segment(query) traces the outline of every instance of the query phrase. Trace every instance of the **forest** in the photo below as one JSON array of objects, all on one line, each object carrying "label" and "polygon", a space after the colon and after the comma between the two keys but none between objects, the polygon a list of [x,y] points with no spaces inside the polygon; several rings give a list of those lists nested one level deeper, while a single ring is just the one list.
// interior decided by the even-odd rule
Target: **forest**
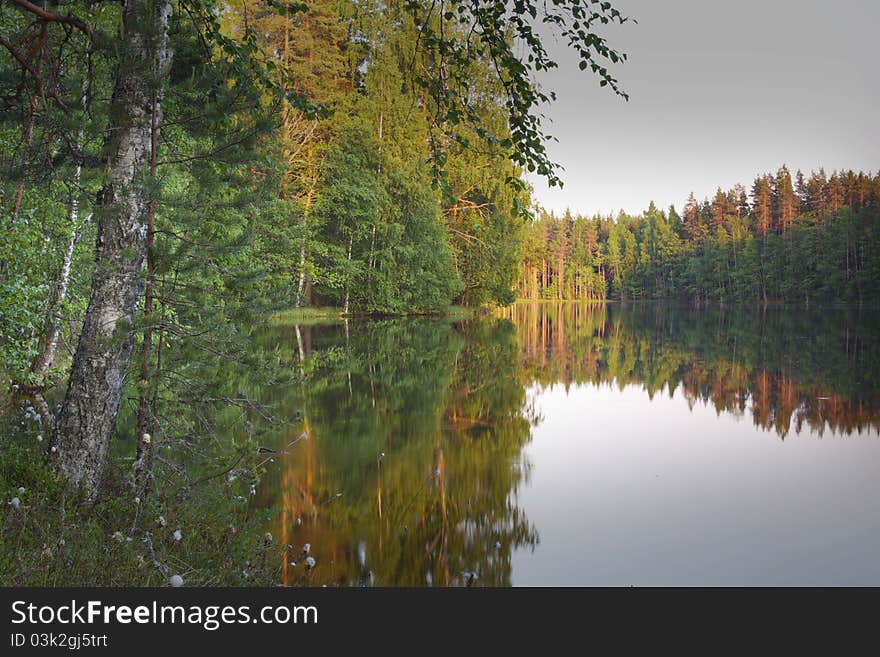
[{"label": "forest", "polygon": [[516,290],[521,298],[602,300],[675,299],[700,304],[725,301],[765,305],[769,302],[809,303],[877,303],[880,297],[880,174],[833,171],[829,177],[823,169],[806,176],[799,170],[793,175],[784,164],[776,173],[756,177],[748,193],[741,184],[699,202],[691,192],[680,213],[673,206],[662,212],[653,203],[640,215],[595,216],[587,217],[567,211],[560,217],[542,210],[527,228],[521,251],[521,268]]},{"label": "forest", "polygon": [[[236,560],[264,548],[259,521],[230,501],[228,488],[256,486],[264,460],[247,413],[269,413],[240,389],[219,395],[217,385],[240,371],[263,385],[289,385],[291,374],[275,350],[256,349],[251,336],[278,312],[332,306],[339,315],[443,313],[453,304],[477,307],[513,301],[521,238],[531,203],[526,171],[560,185],[539,109],[554,96],[534,83],[536,74],[556,66],[536,26],[568,44],[588,82],[626,99],[611,67],[627,59],[606,41],[604,29],[628,21],[610,2],[445,2],[316,0],[304,3],[269,0],[158,0],[33,2],[11,0],[0,5],[0,426],[3,434],[0,475],[5,514],[19,508],[21,490],[40,491],[5,528],[0,555],[4,575],[19,567],[19,582],[95,581],[111,571],[117,584],[170,576],[167,556],[140,572],[133,555],[108,570],[108,535],[165,556],[182,534],[159,530],[174,514],[200,527],[187,564],[206,583]],[[218,423],[233,414],[242,433],[218,446]],[[65,538],[47,536],[57,511],[78,529]],[[41,558],[64,556],[64,568],[42,576]],[[218,481],[212,471],[230,469],[230,459],[242,474],[235,482]],[[239,529],[225,532],[231,517]]]},{"label": "forest", "polygon": [[[512,155],[513,139],[533,139],[537,128],[515,123],[524,106],[509,104],[505,84],[490,67],[488,55],[458,53],[455,74],[474,82],[455,99],[449,89],[441,100],[431,77],[444,58],[434,50],[445,42],[419,22],[419,8],[405,3],[357,3],[320,0],[303,7],[239,1],[222,13],[210,3],[183,4],[167,16],[161,99],[149,80],[141,91],[156,107],[156,122],[143,145],[144,193],[139,200],[145,225],[141,336],[148,345],[200,330],[194,324],[225,324],[243,304],[248,313],[300,306],[337,306],[352,312],[401,313],[442,311],[453,302],[475,305],[510,301],[517,265],[518,239],[529,197],[521,176],[525,166],[550,168],[539,144],[525,143]],[[9,92],[3,114],[3,220],[0,250],[2,361],[14,378],[45,375],[53,363],[58,341],[70,345],[84,316],[93,281],[94,245],[104,213],[109,125],[123,120],[113,92],[120,8],[113,3],[68,4],[63,7],[81,18],[47,17],[14,3],[3,7],[2,81]],[[431,46],[418,45],[431,35]]]},{"label": "forest", "polygon": [[[699,203],[692,193],[681,213],[652,206],[640,216],[557,216],[536,207],[528,174],[562,185],[540,109],[556,97],[535,79],[557,65],[545,45],[548,33],[575,53],[583,84],[598,85],[624,102],[628,95],[615,76],[627,57],[606,41],[606,33],[630,20],[608,2],[352,0],[124,0],[7,0],[0,5],[0,498],[0,584],[246,584],[276,582],[290,524],[266,535],[268,511],[249,505],[277,452],[267,445],[281,435],[307,459],[318,450],[299,411],[281,405],[352,395],[351,344],[368,354],[358,365],[363,387],[399,360],[385,403],[394,405],[398,394],[430,398],[424,423],[486,413],[503,439],[482,445],[481,469],[506,491],[520,480],[492,459],[513,457],[529,439],[522,378],[514,363],[521,351],[511,322],[433,327],[418,341],[394,324],[393,316],[470,316],[524,299],[681,300],[693,303],[876,303],[880,297],[880,175],[848,171],[791,175],[787,168]],[[341,320],[337,345],[309,364],[299,322],[326,314]],[[533,527],[515,511],[498,507],[476,487],[471,494],[488,514],[508,515],[505,542],[533,544]],[[434,540],[434,524],[450,522],[431,492],[420,503],[429,522],[411,540]],[[463,463],[475,447],[463,439],[442,458]],[[409,501],[386,493],[387,509],[407,510]],[[484,564],[507,582],[509,563]],[[389,322],[348,330],[356,317]],[[261,332],[278,328],[284,339],[264,344]],[[428,439],[412,449],[434,458]],[[457,366],[464,357],[478,365],[471,372]],[[499,391],[493,372],[507,372]],[[485,386],[499,399],[480,396]]]}]

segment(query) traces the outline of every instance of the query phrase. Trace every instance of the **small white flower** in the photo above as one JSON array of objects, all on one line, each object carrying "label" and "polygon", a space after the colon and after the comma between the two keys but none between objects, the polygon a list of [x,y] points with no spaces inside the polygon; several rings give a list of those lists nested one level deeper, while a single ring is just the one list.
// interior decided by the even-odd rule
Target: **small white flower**
[{"label": "small white flower", "polygon": [[10,500],[9,504],[10,504],[15,508],[19,508],[20,504],[20,500],[18,497],[14,497]]},{"label": "small white flower", "polygon": [[172,587],[179,587],[183,586],[184,582],[183,578],[180,575],[176,574],[169,577],[169,582]]},{"label": "small white flower", "polygon": [[57,451],[57,447],[56,446],[52,446],[50,451],[53,453],[55,453]]},{"label": "small white flower", "polygon": [[307,569],[311,569],[315,566],[316,562],[316,560],[312,557],[310,556],[306,558],[305,562]]},{"label": "small white flower", "polygon": [[306,556],[310,553],[310,543],[305,543],[300,552],[300,559],[301,559]]},{"label": "small white flower", "polygon": [[139,505],[141,501],[140,499],[141,498],[136,496],[134,499],[134,503],[137,505]]},{"label": "small white flower", "polygon": [[26,489],[23,487],[19,487],[17,490],[18,494],[20,495],[24,493]]},{"label": "small white flower", "polygon": [[180,542],[182,539],[182,533],[181,529],[177,528],[173,533],[172,536],[175,542]]},{"label": "small white flower", "polygon": [[125,538],[121,531],[117,531],[112,535],[112,539],[118,542],[124,542]]},{"label": "small white flower", "polygon": [[272,532],[266,532],[264,539],[266,543],[272,543],[273,541],[273,537],[271,533]]},{"label": "small white flower", "polygon": [[160,526],[165,527],[167,523],[166,518],[165,520],[164,516],[160,515],[158,518],[158,523],[159,521]]},{"label": "small white flower", "polygon": [[142,436],[142,442],[147,445],[151,444],[151,435],[148,433],[144,433]]},{"label": "small white flower", "polygon": [[43,438],[42,434],[38,434],[36,438],[38,442],[42,442]]}]

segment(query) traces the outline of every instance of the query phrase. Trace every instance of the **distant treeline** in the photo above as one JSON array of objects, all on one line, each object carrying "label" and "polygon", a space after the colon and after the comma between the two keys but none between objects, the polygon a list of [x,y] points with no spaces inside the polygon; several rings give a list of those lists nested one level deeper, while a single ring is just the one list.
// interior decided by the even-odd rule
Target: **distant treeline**
[{"label": "distant treeline", "polygon": [[719,187],[714,197],[699,203],[691,192],[680,215],[672,205],[666,213],[651,205],[643,214],[587,217],[567,212],[561,217],[542,211],[528,229],[522,249],[518,296],[533,299],[687,299],[699,303],[714,301],[766,302],[771,301],[803,302],[822,301],[873,302],[880,300],[880,174],[814,171],[808,178],[799,170],[793,178],[785,165],[775,174],[756,177],[749,194],[741,184],[725,192]]}]

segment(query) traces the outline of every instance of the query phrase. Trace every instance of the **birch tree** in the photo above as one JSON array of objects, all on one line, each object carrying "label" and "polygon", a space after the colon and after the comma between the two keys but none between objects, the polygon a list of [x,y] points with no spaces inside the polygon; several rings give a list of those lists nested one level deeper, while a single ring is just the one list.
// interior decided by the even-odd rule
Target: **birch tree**
[{"label": "birch tree", "polygon": [[150,160],[152,136],[161,125],[161,108],[164,80],[172,55],[168,45],[168,27],[172,6],[165,0],[127,0],[122,10],[123,38],[111,105],[108,132],[107,182],[101,193],[96,213],[99,224],[95,266],[90,299],[74,358],[69,383],[54,436],[51,459],[55,467],[91,498],[96,494],[104,470],[135,337],[135,318],[145,283],[142,273],[147,247],[147,225],[150,196]]}]

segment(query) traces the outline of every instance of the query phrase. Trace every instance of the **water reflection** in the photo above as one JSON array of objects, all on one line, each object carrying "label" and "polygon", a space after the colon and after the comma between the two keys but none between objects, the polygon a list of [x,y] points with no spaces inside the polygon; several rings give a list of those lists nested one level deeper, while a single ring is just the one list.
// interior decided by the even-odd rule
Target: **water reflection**
[{"label": "water reflection", "polygon": [[[590,505],[614,483],[587,490],[575,470],[568,491],[553,476],[599,445],[580,435],[597,418],[589,434],[624,445],[638,433],[623,422],[600,424],[596,404],[612,408],[624,391],[642,418],[703,444],[675,456],[682,472],[714,476],[694,452],[706,449],[704,437],[696,435],[695,405],[710,405],[718,417],[749,418],[766,445],[768,431],[783,439],[795,434],[877,434],[880,420],[878,314],[853,311],[818,312],[711,310],[545,303],[517,304],[493,317],[454,323],[437,320],[352,321],[345,324],[276,327],[265,340],[288,345],[292,366],[304,370],[306,381],[275,400],[293,421],[277,439],[282,450],[304,434],[263,483],[258,503],[282,508],[273,534],[295,547],[282,566],[286,584],[449,585],[483,585],[591,583],[597,580],[577,571]],[[634,466],[638,459],[623,453],[608,466],[621,471]],[[680,529],[673,513],[650,520]],[[659,400],[686,399],[684,413]],[[310,569],[300,548],[308,542],[315,566]],[[544,566],[521,555],[543,554]],[[597,486],[609,473],[596,473],[590,486]],[[540,482],[530,481],[532,466],[543,475]],[[620,545],[602,545],[601,550],[613,553]],[[570,418],[566,427],[548,420]],[[630,583],[612,576],[603,583]],[[545,569],[549,558],[560,571]]]},{"label": "water reflection", "polygon": [[666,391],[671,396],[679,387],[690,403],[709,402],[719,412],[751,416],[756,426],[776,432],[782,439],[807,427],[821,436],[827,428],[837,435],[878,429],[880,418],[880,317],[877,312],[841,309],[804,311],[717,308],[697,310],[657,305],[619,308],[598,304],[516,304],[502,313],[517,325],[527,379],[545,386],[555,384],[639,384],[650,396]]},{"label": "water reflection", "polygon": [[299,328],[308,379],[291,405],[304,408],[303,427],[292,426],[281,438],[285,446],[302,430],[310,437],[296,446],[280,465],[277,482],[261,486],[279,497],[261,499],[262,503],[282,505],[278,531],[281,541],[300,547],[308,542],[316,565],[309,570],[302,559],[285,560],[284,581],[289,584],[455,585],[472,584],[503,586],[511,583],[510,555],[513,548],[534,545],[538,535],[512,499],[528,472],[520,454],[530,435],[531,417],[525,403],[524,383],[518,366],[516,334],[510,322],[488,320],[453,326],[444,321],[386,321]]}]

